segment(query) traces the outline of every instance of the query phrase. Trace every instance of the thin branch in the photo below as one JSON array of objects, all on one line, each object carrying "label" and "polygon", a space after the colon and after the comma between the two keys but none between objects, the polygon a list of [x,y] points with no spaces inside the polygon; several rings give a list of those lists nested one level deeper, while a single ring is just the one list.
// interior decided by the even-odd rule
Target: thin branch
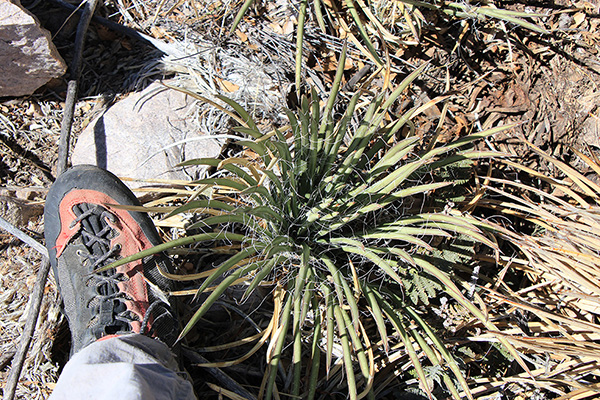
[{"label": "thin branch", "polygon": [[4,352],[0,357],[0,370],[3,370],[11,361],[14,358],[15,352],[16,354],[15,350],[11,350]]},{"label": "thin branch", "polygon": [[67,169],[68,163],[68,156],[70,145],[70,137],[72,126],[77,95],[77,80],[70,80],[68,83],[66,100],[63,112],[63,117],[61,125],[61,131],[59,141],[59,146],[56,175],[58,176]]},{"label": "thin branch", "polygon": [[16,227],[8,222],[4,218],[0,217],[0,228],[5,230],[12,235],[16,237],[31,247],[43,256],[43,257],[48,258],[48,252],[45,246],[38,242]]},{"label": "thin branch", "polygon": [[83,10],[78,26],[75,43],[74,56],[70,69],[71,78],[68,83],[67,94],[61,127],[61,133],[59,141],[59,148],[57,166],[57,176],[67,169],[68,161],[68,155],[70,147],[70,138],[75,105],[77,99],[78,83],[80,78],[84,43],[87,30],[97,4],[98,0],[88,0]]}]

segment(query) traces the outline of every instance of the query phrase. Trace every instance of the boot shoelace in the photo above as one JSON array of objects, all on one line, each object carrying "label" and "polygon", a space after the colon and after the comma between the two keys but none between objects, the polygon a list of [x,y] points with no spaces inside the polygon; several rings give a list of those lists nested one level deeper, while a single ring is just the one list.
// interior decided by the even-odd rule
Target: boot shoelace
[{"label": "boot shoelace", "polygon": [[[77,217],[71,224],[71,228],[80,222],[82,226],[81,232],[83,244],[88,250],[87,254],[83,252],[77,253],[89,262],[90,279],[85,283],[89,286],[95,285],[97,296],[89,302],[88,307],[93,307],[95,312],[100,316],[99,327],[102,327],[102,332],[95,333],[100,337],[107,333],[116,333],[120,330],[129,330],[132,322],[137,321],[141,322],[141,334],[151,335],[153,330],[149,323],[154,311],[162,305],[169,315],[169,304],[157,298],[148,307],[142,320],[135,314],[128,310],[124,302],[130,298],[118,288],[117,284],[126,280],[125,276],[118,272],[103,271],[94,273],[96,269],[116,261],[122,246],[117,244],[111,248],[111,240],[115,234],[114,230],[108,222],[114,225],[119,221],[116,216],[100,205],[93,205],[86,210],[84,206],[80,205],[73,208]],[[166,316],[162,313],[155,316],[155,322]]]}]

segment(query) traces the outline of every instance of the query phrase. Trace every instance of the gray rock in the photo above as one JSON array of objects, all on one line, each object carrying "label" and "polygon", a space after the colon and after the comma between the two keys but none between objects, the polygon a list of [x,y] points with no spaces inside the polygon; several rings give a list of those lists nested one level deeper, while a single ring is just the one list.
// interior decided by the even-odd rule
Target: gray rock
[{"label": "gray rock", "polygon": [[[176,168],[177,164],[185,160],[206,157],[216,157],[220,154],[222,145],[216,140],[204,135],[196,128],[195,117],[196,108],[193,99],[182,93],[165,87],[157,83],[153,83],[142,92],[134,93],[115,104],[88,125],[78,138],[72,157],[72,164],[93,164],[109,170],[119,176],[141,180],[148,179],[189,180],[197,177],[199,170]],[[142,182],[125,182],[131,187],[148,186]]]},{"label": "gray rock", "polygon": [[29,95],[53,78],[61,77],[66,72],[66,65],[53,44],[49,32],[40,27],[38,20],[30,13],[21,6],[19,0],[0,0],[0,97]]}]

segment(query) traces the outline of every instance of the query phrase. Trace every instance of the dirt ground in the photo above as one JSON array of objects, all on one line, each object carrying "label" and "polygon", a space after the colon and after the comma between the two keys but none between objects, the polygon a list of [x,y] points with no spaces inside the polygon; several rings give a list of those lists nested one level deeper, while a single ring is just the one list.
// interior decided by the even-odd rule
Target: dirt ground
[{"label": "dirt ground", "polygon": [[[419,43],[394,48],[395,75],[398,79],[426,60],[431,63],[430,70],[407,95],[422,104],[448,91],[452,95],[439,141],[449,141],[467,132],[488,128],[498,123],[520,123],[517,127],[488,142],[489,147],[519,155],[532,168],[552,173],[552,167],[530,158],[527,148],[518,140],[526,139],[558,158],[578,168],[584,168],[570,148],[600,154],[600,4],[598,0],[575,2],[561,0],[554,2],[499,2],[496,6],[514,10],[535,12],[546,16],[536,20],[552,33],[546,34],[535,33],[510,24],[470,19],[454,20],[425,12],[429,25],[423,27]],[[228,35],[222,25],[230,22],[239,4],[204,1],[195,2],[201,16],[196,15],[191,1],[181,1],[171,14],[166,12],[175,2],[166,3],[154,24],[150,24],[159,2],[149,2],[141,12],[133,6],[126,12],[113,2],[106,1],[100,8],[99,14],[165,41],[208,44],[230,55],[237,51],[249,59],[282,68],[284,81],[280,81],[281,100],[292,107],[293,62],[295,10],[284,1],[273,2],[273,6],[262,5],[251,9],[236,34]],[[43,204],[46,192],[54,179],[58,141],[67,80],[57,79],[30,96],[0,99],[0,214],[43,244]],[[111,31],[98,23],[92,23],[86,45],[83,78],[75,116],[74,137],[86,126],[109,99],[118,99],[156,79],[178,75],[173,72],[163,73],[152,67],[160,55],[152,47]],[[7,233],[0,232],[0,382],[4,382],[26,318],[26,305],[40,262],[40,255]],[[50,394],[65,356],[65,328],[54,283],[49,279],[40,320],[18,390],[19,399],[44,399]],[[330,83],[335,69],[332,49],[339,48],[341,41],[319,34],[315,22],[310,20],[306,34],[305,62],[311,71],[304,76],[307,82],[322,86]],[[68,11],[56,6],[34,2],[32,10],[52,33],[59,51],[68,63],[73,51],[74,25]],[[435,130],[442,111],[439,105],[416,119],[417,134],[425,136]],[[353,47],[345,80],[350,81],[369,62]],[[384,84],[378,76],[371,85],[372,90],[382,89]],[[231,88],[227,79],[218,78],[222,88]],[[189,75],[189,69],[183,69],[180,75]],[[584,174],[594,174],[591,170],[581,169]]]}]

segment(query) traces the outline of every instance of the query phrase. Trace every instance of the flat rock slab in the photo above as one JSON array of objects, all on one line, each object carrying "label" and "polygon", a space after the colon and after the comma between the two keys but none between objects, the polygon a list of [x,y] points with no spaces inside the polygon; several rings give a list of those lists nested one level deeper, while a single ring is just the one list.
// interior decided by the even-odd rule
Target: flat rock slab
[{"label": "flat rock slab", "polygon": [[40,27],[38,20],[30,13],[21,6],[18,0],[0,0],[0,97],[29,95],[52,79],[62,76],[66,70],[66,65],[53,44],[50,33],[46,30]]},{"label": "flat rock slab", "polygon": [[[187,180],[196,179],[200,171],[197,167],[183,169],[176,165],[183,161],[198,158],[219,156],[222,146],[220,142],[199,132],[194,121],[195,108],[194,99],[180,92],[165,87],[157,83],[153,83],[142,92],[134,93],[116,103],[86,127],[78,139],[72,157],[72,164],[92,164],[108,170],[119,176],[139,180]],[[130,187],[151,186],[148,182],[127,182]]]}]

